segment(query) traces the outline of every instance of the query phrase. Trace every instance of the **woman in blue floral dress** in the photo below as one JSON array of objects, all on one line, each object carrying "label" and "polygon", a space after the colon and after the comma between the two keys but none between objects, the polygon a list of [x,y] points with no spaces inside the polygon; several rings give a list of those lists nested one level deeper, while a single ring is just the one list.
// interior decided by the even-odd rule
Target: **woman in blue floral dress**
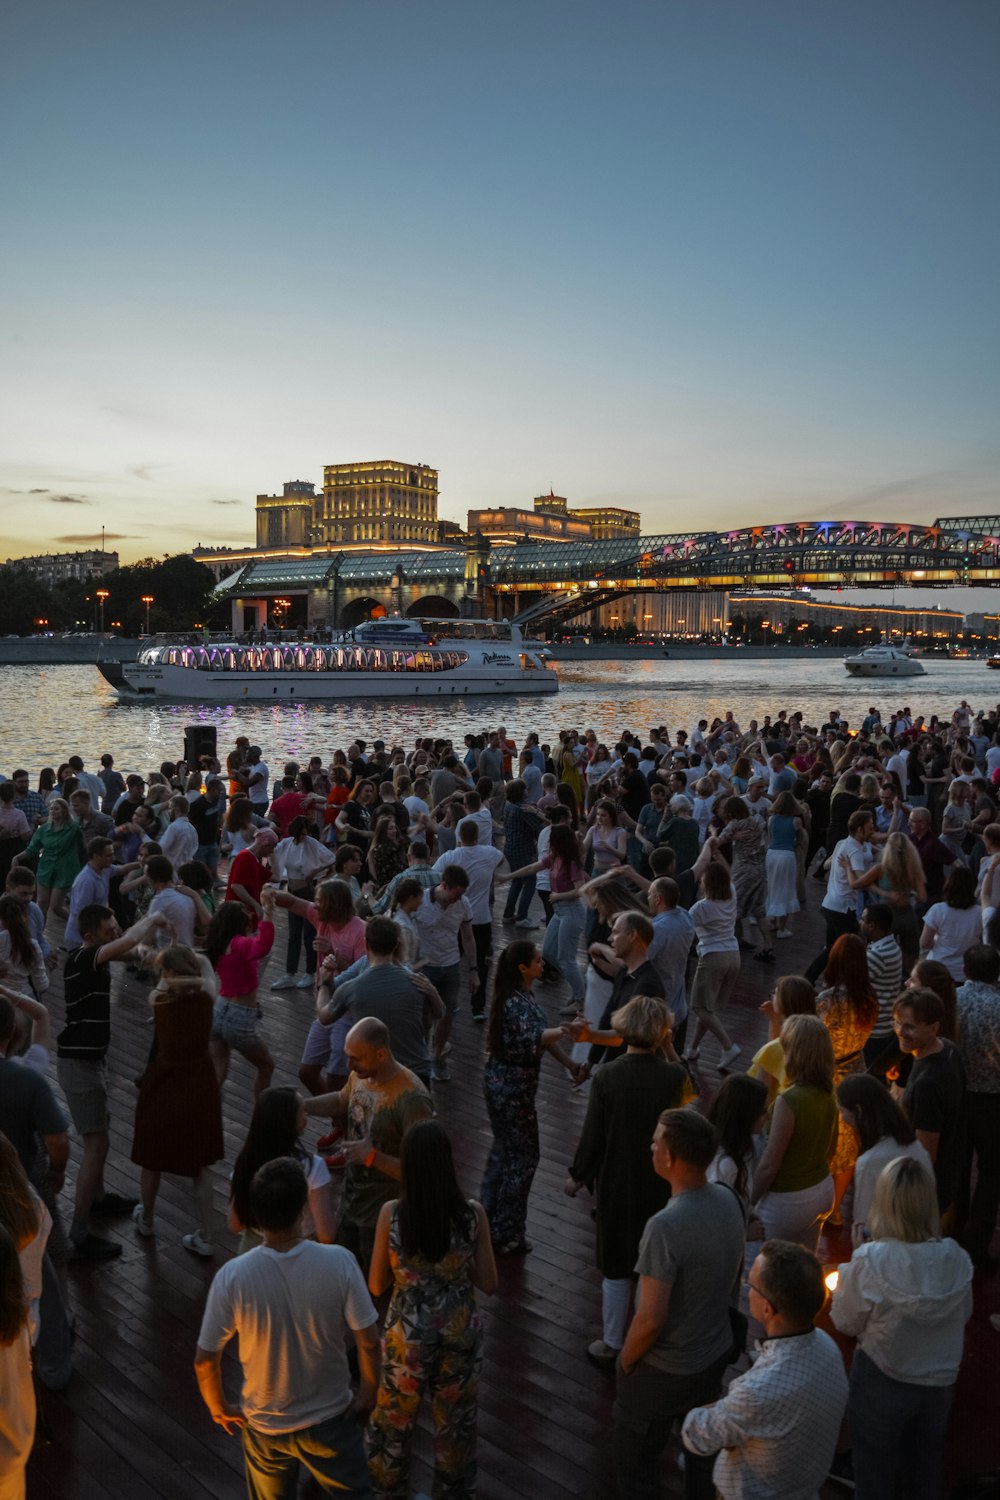
[{"label": "woman in blue floral dress", "polygon": [[383,1335],[382,1366],[377,1400],[369,1431],[369,1470],[378,1500],[408,1495],[411,1439],[422,1396],[426,1390],[431,1399],[435,1449],[434,1500],[472,1500],[476,1486],[477,1411],[482,1339],[475,1289],[491,1294],[496,1288],[496,1270],[485,1213],[479,1204],[464,1198],[456,1178],[450,1140],[435,1120],[413,1124],[401,1142],[401,1197],[383,1205],[377,1225],[368,1286],[375,1297],[393,1288]]},{"label": "woman in blue floral dress", "polygon": [[533,984],[541,977],[543,962],[537,947],[529,940],[517,940],[504,949],[498,960],[488,1035],[488,1057],[484,1071],[484,1093],[494,1136],[481,1191],[496,1253],[506,1255],[526,1254],[532,1248],[525,1236],[528,1197],[540,1157],[536,1097],[541,1058],[548,1049],[575,1079],[578,1070],[561,1045],[564,1035],[561,1026],[547,1028],[544,1013],[531,994]]}]

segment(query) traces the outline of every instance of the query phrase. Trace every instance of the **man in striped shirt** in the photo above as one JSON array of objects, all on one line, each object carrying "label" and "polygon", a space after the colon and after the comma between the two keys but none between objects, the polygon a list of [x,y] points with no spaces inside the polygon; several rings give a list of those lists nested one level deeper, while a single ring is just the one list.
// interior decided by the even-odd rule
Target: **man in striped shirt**
[{"label": "man in striped shirt", "polygon": [[860,932],[866,943],[869,978],[878,1002],[878,1016],[869,1039],[864,1048],[864,1059],[867,1070],[884,1081],[887,1068],[900,1060],[893,1025],[893,1005],[903,986],[902,955],[898,942],[892,931],[893,911],[886,903],[876,903],[865,908],[860,919]]}]

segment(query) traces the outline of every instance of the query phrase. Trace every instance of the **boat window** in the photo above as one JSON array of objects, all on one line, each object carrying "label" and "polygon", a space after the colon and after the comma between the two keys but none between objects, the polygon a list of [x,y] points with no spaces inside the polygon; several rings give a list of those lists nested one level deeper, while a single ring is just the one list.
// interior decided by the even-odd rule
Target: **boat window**
[{"label": "boat window", "polygon": [[323,671],[327,670],[327,654],[323,647],[316,647],[312,653],[312,666],[315,671]]}]

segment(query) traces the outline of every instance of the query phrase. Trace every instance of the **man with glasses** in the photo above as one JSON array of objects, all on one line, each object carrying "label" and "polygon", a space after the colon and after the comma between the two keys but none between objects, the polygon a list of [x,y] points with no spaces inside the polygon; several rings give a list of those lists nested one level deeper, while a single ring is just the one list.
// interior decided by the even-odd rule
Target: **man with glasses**
[{"label": "man with glasses", "polygon": [[818,1493],[829,1471],[847,1401],[848,1385],[841,1356],[831,1337],[813,1326],[825,1297],[821,1268],[816,1258],[801,1246],[773,1239],[762,1246],[749,1276],[750,1313],[765,1329],[758,1358],[750,1370],[733,1381],[722,1400],[689,1412],[682,1427],[682,1439],[690,1455],[716,1455],[713,1474],[715,1489],[724,1499],[765,1494],[773,1499]]}]

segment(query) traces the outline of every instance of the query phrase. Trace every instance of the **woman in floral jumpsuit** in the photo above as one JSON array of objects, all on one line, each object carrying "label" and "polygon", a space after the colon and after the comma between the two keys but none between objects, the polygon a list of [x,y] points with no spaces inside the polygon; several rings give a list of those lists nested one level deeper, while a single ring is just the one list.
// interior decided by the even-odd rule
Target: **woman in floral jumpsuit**
[{"label": "woman in floral jumpsuit", "polygon": [[488,1058],[484,1071],[484,1091],[494,1138],[482,1185],[482,1199],[489,1221],[495,1252],[504,1255],[525,1254],[532,1248],[525,1237],[528,1196],[539,1159],[539,1145],[536,1097],[541,1058],[548,1049],[574,1077],[576,1067],[562,1047],[562,1027],[545,1028],[545,1016],[530,991],[542,972],[542,957],[531,940],[516,940],[501,953],[497,966],[488,1038]]},{"label": "woman in floral jumpsuit", "polygon": [[368,1287],[376,1297],[392,1286],[392,1296],[384,1328],[381,1378],[369,1434],[369,1469],[378,1499],[409,1495],[410,1443],[423,1391],[431,1396],[435,1449],[434,1500],[473,1500],[476,1484],[477,1409],[482,1337],[475,1288],[491,1294],[496,1288],[496,1271],[485,1214],[480,1204],[465,1199],[456,1179],[450,1142],[442,1127],[434,1120],[414,1123],[404,1135],[401,1150],[401,1190],[399,1199],[385,1204],[379,1216]]}]

